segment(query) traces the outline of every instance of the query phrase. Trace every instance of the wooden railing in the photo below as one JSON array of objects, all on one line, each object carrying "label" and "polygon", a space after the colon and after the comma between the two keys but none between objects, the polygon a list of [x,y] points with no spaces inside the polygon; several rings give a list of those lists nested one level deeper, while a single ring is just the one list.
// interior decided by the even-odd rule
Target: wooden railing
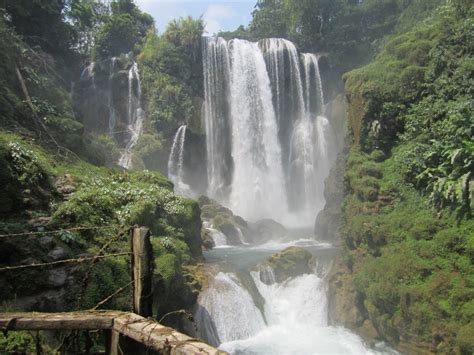
[{"label": "wooden railing", "polygon": [[80,311],[78,312],[52,313],[25,312],[19,313],[0,313],[0,329],[5,332],[19,330],[37,331],[42,330],[103,330],[107,332],[106,352],[110,354],[137,354],[141,352],[164,354],[226,354],[201,341],[180,333],[173,329],[162,325],[156,322],[133,313],[110,311]]},{"label": "wooden railing", "polygon": [[0,330],[4,332],[25,330],[26,331],[54,330],[63,331],[84,331],[97,330],[106,331],[106,354],[154,354],[226,354],[197,339],[192,338],[173,329],[162,325],[150,318],[152,314],[153,291],[152,282],[154,263],[149,231],[145,228],[131,228],[130,233],[130,249],[131,265],[131,283],[133,288],[132,303],[133,312],[109,311],[92,310],[56,313],[24,312],[18,312],[0,313]]}]

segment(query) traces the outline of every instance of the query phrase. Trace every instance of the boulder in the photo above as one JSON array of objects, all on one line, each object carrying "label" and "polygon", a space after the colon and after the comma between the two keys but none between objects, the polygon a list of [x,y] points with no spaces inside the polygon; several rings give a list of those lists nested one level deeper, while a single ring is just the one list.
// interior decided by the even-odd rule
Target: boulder
[{"label": "boulder", "polygon": [[272,240],[276,240],[284,238],[288,232],[286,228],[282,225],[275,221],[271,219],[264,219],[256,222],[251,225],[251,229],[255,237],[255,242],[263,243]]},{"label": "boulder", "polygon": [[50,271],[48,277],[48,285],[54,288],[63,286],[66,284],[68,276],[66,269],[66,268],[62,267],[64,268],[57,268]]},{"label": "boulder", "polygon": [[[271,269],[273,272],[275,282],[279,283],[291,278],[305,274],[312,273],[310,265],[313,257],[310,251],[303,248],[292,246],[274,254],[267,259],[260,267],[260,270],[267,270]],[[265,273],[261,272],[261,282],[270,283],[269,278],[267,277],[262,277]]]},{"label": "boulder", "polygon": [[216,229],[225,234],[228,245],[240,245],[249,238],[250,233],[247,222],[242,218],[233,214],[231,210],[221,205],[215,201],[205,196],[202,196],[197,200],[201,208],[201,217],[205,223],[206,223],[212,228]]},{"label": "boulder", "polygon": [[68,255],[64,248],[58,246],[56,247],[48,253],[48,257],[55,261],[65,259]]}]

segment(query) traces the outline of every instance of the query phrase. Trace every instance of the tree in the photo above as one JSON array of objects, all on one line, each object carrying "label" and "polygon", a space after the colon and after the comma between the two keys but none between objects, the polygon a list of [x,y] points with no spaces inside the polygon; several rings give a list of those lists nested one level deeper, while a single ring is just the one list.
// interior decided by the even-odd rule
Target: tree
[{"label": "tree", "polygon": [[122,53],[127,53],[131,51],[137,43],[141,41],[146,35],[148,31],[154,24],[153,19],[150,15],[140,11],[138,7],[134,4],[133,0],[116,0],[111,3],[111,14],[98,30],[95,41],[94,53],[94,57],[101,58],[120,55]]},{"label": "tree", "polygon": [[252,14],[253,18],[251,23],[249,29],[253,37],[259,38],[272,37],[287,37],[288,33],[288,27],[283,0],[259,0],[256,5]]},{"label": "tree", "polygon": [[45,51],[52,54],[64,54],[69,51],[74,39],[72,26],[64,20],[64,12],[66,4],[65,0],[0,0],[0,7],[6,10],[8,22],[23,38],[29,45],[34,46],[38,45]]},{"label": "tree", "polygon": [[93,46],[94,46],[96,33],[102,24],[107,20],[110,15],[109,8],[103,2],[95,0],[68,0],[66,15],[68,19],[73,25],[76,35],[76,42],[75,47],[82,55],[91,56]]}]

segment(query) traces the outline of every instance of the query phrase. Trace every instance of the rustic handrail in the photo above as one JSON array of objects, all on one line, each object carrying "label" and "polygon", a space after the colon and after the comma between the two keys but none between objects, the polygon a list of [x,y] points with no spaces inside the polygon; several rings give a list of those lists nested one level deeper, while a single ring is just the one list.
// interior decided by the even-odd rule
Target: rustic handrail
[{"label": "rustic handrail", "polygon": [[4,331],[23,330],[109,330],[131,339],[161,354],[204,354],[221,355],[227,353],[214,348],[198,339],[192,338],[173,329],[162,325],[154,320],[148,319],[133,313],[114,311],[79,311],[75,312],[52,313],[24,312],[0,313],[0,330]]}]

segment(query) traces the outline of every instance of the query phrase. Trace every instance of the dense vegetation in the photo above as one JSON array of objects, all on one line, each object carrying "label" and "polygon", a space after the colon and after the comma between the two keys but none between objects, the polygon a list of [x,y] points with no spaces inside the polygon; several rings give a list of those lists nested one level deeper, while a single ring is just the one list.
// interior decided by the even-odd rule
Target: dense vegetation
[{"label": "dense vegetation", "polygon": [[[132,0],[115,0],[109,3],[90,0],[2,0],[0,4],[0,158],[0,235],[36,231],[46,233],[31,236],[3,237],[0,241],[0,266],[49,261],[71,257],[129,252],[128,229],[134,225],[146,226],[151,230],[156,266],[154,277],[155,290],[161,295],[155,301],[155,315],[159,317],[168,312],[192,305],[200,285],[196,263],[201,258],[200,211],[198,203],[173,195],[171,183],[158,172],[126,172],[121,169],[102,167],[117,161],[117,148],[111,137],[84,128],[84,123],[76,115],[70,91],[72,81],[77,81],[84,67],[91,61],[106,61],[108,57],[136,53],[143,64],[144,88],[149,104],[159,96],[167,98],[151,111],[151,133],[143,136],[158,136],[154,126],[178,116],[191,121],[190,100],[202,91],[202,71],[199,67],[200,42],[202,22],[192,20],[176,21],[164,35],[158,37],[151,17],[139,10]],[[0,272],[0,309],[6,311],[23,310],[63,310],[88,309],[129,283],[129,257],[121,256],[95,262],[57,268]],[[35,341],[28,333],[14,332],[0,336],[0,352],[35,351]],[[100,307],[129,310],[130,288],[125,287],[122,292]],[[154,82],[153,70],[162,71],[165,82]],[[144,141],[138,147],[145,151],[153,151],[153,145]],[[172,112],[170,117],[159,112],[166,104]],[[184,91],[171,102],[175,91]],[[47,233],[59,229],[65,232]]]},{"label": "dense vegetation", "polygon": [[474,224],[472,219],[473,121],[472,91],[473,83],[473,52],[472,41],[474,33],[472,7],[462,1],[439,7],[432,18],[407,32],[390,38],[376,57],[370,64],[345,75],[346,91],[351,106],[350,121],[356,144],[349,154],[345,179],[346,193],[342,234],[347,248],[346,261],[353,273],[355,287],[364,298],[364,311],[382,337],[396,343],[402,340],[423,343],[432,351],[470,353],[474,350],[473,325],[474,265]]},{"label": "dense vegetation", "polygon": [[394,31],[403,31],[424,18],[444,0],[366,0],[362,1],[354,0],[258,0],[253,13],[253,18],[248,28],[241,27],[233,32],[227,32],[220,34],[227,37],[238,37],[250,39],[258,39],[268,37],[280,37],[287,38],[296,43],[301,50],[308,52],[325,53],[329,55],[331,68],[334,72],[327,80],[336,82],[327,86],[335,85],[340,91],[339,79],[341,74],[368,61],[377,50],[384,37]]},{"label": "dense vegetation", "polygon": [[[258,0],[249,28],[241,27],[222,36],[243,38],[284,37],[296,42],[301,50],[328,54],[334,91],[344,89],[348,102],[352,143],[336,170],[344,179],[343,223],[338,233],[344,244],[343,262],[349,273],[343,281],[357,293],[361,324],[370,323],[377,337],[393,344],[412,343],[432,351],[474,353],[474,226],[472,217],[473,197],[473,71],[474,15],[470,0]],[[125,172],[117,168],[102,167],[117,160],[117,147],[109,136],[85,129],[84,122],[77,118],[69,90],[89,62],[105,63],[114,56],[138,61],[143,89],[143,105],[147,113],[146,128],[134,150],[146,167],[157,168],[166,163],[171,137],[179,125],[186,124],[194,134],[201,135],[200,119],[203,91],[201,44],[204,22],[190,18],[175,20],[159,35],[151,17],[143,12],[130,0],[114,0],[109,3],[93,0],[0,0],[0,213],[0,234],[112,225],[110,229],[58,233],[49,238],[0,239],[0,265],[53,260],[51,252],[61,250],[67,256],[99,253],[109,240],[108,253],[127,250],[125,228],[138,223],[152,229],[156,266],[154,283],[160,295],[155,306],[159,315],[193,303],[202,282],[196,263],[201,257],[200,210],[196,202],[173,195],[171,183],[157,172]],[[63,297],[63,309],[90,308],[127,282],[128,260],[124,256],[97,263],[78,302],[72,302],[82,284],[70,287]],[[1,309],[36,308],[48,309],[48,305],[33,306],[15,302],[58,286],[39,270],[22,273],[0,274]],[[0,334],[0,346],[13,352],[33,349],[31,338],[24,334],[8,338]],[[106,303],[109,308],[128,309],[128,291]],[[87,272],[87,265],[71,272],[73,280],[81,280]]]}]

